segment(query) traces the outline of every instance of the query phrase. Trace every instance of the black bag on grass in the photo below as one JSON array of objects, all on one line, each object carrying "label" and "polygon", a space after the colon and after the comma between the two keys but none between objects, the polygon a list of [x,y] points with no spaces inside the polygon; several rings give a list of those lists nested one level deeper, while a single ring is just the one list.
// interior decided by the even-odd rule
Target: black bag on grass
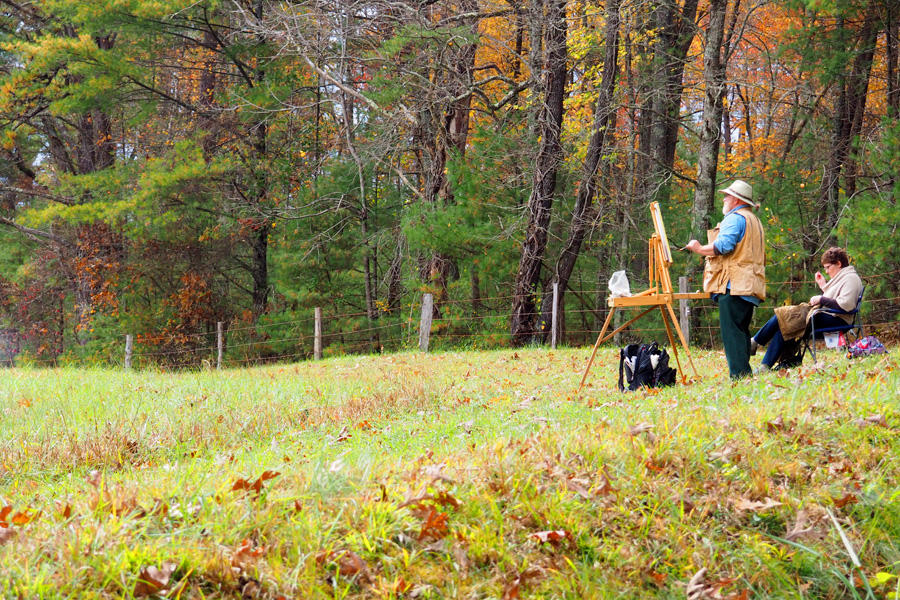
[{"label": "black bag on grass", "polygon": [[[677,371],[669,366],[669,356],[665,348],[660,348],[656,342],[648,344],[629,344],[620,350],[620,359],[618,387],[620,391],[625,391],[625,381],[629,391],[634,391],[642,387],[664,387],[675,383]],[[623,383],[623,374],[625,379]]]}]

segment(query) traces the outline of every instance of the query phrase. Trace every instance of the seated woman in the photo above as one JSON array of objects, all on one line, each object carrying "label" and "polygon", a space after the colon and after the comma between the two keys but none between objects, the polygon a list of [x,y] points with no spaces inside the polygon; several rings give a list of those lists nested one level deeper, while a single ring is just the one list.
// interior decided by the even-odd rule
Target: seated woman
[{"label": "seated woman", "polygon": [[[815,280],[823,293],[811,297],[808,304],[802,304],[798,307],[785,307],[776,309],[776,315],[769,320],[751,340],[750,354],[754,355],[759,346],[768,346],[759,371],[768,371],[778,361],[784,348],[786,338],[782,330],[787,327],[785,319],[791,316],[806,320],[800,321],[801,329],[792,328],[788,339],[796,339],[803,335],[805,329],[804,325],[814,318],[816,328],[834,327],[852,323],[853,319],[852,315],[835,315],[820,311],[823,307],[850,312],[855,309],[863,286],[862,282],[854,267],[849,265],[849,257],[844,249],[837,247],[831,247],[822,255],[822,265],[831,280],[827,281],[819,271],[815,275]],[[779,312],[781,316],[781,326],[779,326]]]}]

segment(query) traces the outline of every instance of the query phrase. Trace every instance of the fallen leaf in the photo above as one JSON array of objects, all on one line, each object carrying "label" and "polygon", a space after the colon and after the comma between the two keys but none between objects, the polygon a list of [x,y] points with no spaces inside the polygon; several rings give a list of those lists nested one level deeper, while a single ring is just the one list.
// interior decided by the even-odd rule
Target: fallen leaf
[{"label": "fallen leaf", "polygon": [[435,481],[441,481],[452,484],[456,482],[455,481],[443,473],[443,469],[446,468],[446,464],[441,463],[441,464],[427,466],[424,470],[425,475]]},{"label": "fallen leaf", "polygon": [[99,488],[102,482],[102,473],[98,470],[92,470],[88,476],[87,482],[95,488]]},{"label": "fallen leaf", "polygon": [[352,438],[352,434],[348,432],[349,430],[348,426],[344,426],[335,439],[334,443],[340,443],[348,440]]},{"label": "fallen leaf", "polygon": [[786,426],[782,415],[771,421],[767,422],[767,432],[774,433],[785,430]]},{"label": "fallen leaf", "polygon": [[244,580],[241,592],[241,600],[251,600],[258,597],[261,590],[260,584],[258,580],[251,578]]},{"label": "fallen leaf", "polygon": [[138,505],[136,497],[132,494],[126,493],[120,486],[112,490],[97,488],[92,494],[89,504],[93,510],[105,509],[115,516],[122,517],[128,515],[132,515],[138,518],[146,516],[146,511]]},{"label": "fallen leaf", "polygon": [[400,576],[388,585],[384,591],[388,592],[385,596],[395,597],[403,595],[410,591],[413,587],[412,583],[406,582],[404,578]]},{"label": "fallen leaf", "polygon": [[330,551],[319,554],[316,559],[317,564],[323,564],[328,563],[337,565],[339,574],[346,577],[351,578],[357,577],[364,581],[371,581],[372,577],[364,560],[354,552],[349,550],[336,552]]},{"label": "fallen leaf", "polygon": [[858,499],[855,495],[850,492],[846,492],[843,497],[837,498],[833,497],[832,499],[834,503],[837,508],[842,508],[850,504],[857,503]]},{"label": "fallen leaf", "polygon": [[761,512],[777,506],[781,506],[782,502],[775,501],[770,498],[766,497],[763,502],[753,501],[746,499],[741,499],[735,502],[735,508],[739,511],[745,511],[747,510],[755,512]]},{"label": "fallen leaf", "polygon": [[740,454],[736,454],[736,450],[730,446],[726,446],[719,451],[710,453],[710,458],[714,460],[721,460],[734,463],[735,462],[739,462],[740,458]]},{"label": "fallen leaf", "polygon": [[700,600],[706,593],[705,575],[708,569],[704,567],[694,574],[687,584],[686,593],[688,600]]},{"label": "fallen leaf", "polygon": [[245,539],[240,545],[235,548],[232,554],[231,566],[241,569],[245,568],[247,564],[255,563],[258,559],[264,555],[267,549],[265,546],[258,547],[249,539]]},{"label": "fallen leaf", "polygon": [[469,561],[467,553],[465,549],[462,545],[457,543],[452,547],[452,554],[456,563],[459,573],[464,576],[466,575],[468,571]]},{"label": "fallen leaf", "polygon": [[676,495],[670,498],[674,503],[679,504],[684,514],[689,514],[695,509],[695,505],[693,501],[686,494],[680,496]]},{"label": "fallen leaf", "polygon": [[802,510],[797,513],[795,523],[790,531],[786,532],[784,538],[789,541],[794,541],[813,532],[815,530],[811,527],[805,527],[808,523],[808,517],[805,510]]},{"label": "fallen leaf", "polygon": [[591,490],[592,494],[595,496],[607,496],[616,492],[617,491],[612,485],[605,465],[598,473],[598,478]]},{"label": "fallen leaf", "polygon": [[858,427],[863,428],[875,425],[884,427],[888,427],[885,417],[882,413],[878,415],[874,415],[864,418],[857,419],[853,421]]},{"label": "fallen leaf", "polygon": [[28,510],[22,512],[16,512],[11,518],[11,522],[16,525],[24,525],[32,521],[40,516],[41,512],[36,513],[32,513]]},{"label": "fallen leaf", "polygon": [[251,483],[248,479],[240,478],[236,481],[232,487],[232,491],[253,491],[258,497],[263,489],[264,482],[280,475],[280,472],[270,470],[266,470],[261,476]]},{"label": "fallen leaf", "polygon": [[429,538],[436,540],[443,539],[449,532],[448,523],[449,519],[448,515],[431,508],[423,520],[423,524],[418,537],[419,541]]},{"label": "fallen leaf", "polygon": [[654,459],[647,459],[644,463],[646,468],[652,471],[657,472],[663,472],[665,469],[665,465],[656,464],[658,462]]},{"label": "fallen leaf", "polygon": [[0,545],[6,544],[16,537],[17,531],[12,529],[5,526],[0,526]]},{"label": "fallen leaf", "polygon": [[439,505],[446,507],[451,505],[455,510],[461,507],[461,503],[448,493],[442,491],[434,496],[434,502]]},{"label": "fallen leaf", "polygon": [[517,577],[516,579],[506,585],[502,596],[502,600],[514,600],[519,598],[519,593],[520,581]]},{"label": "fallen leaf", "polygon": [[652,583],[658,587],[663,587],[668,577],[668,575],[664,573],[660,573],[650,569],[647,573]]},{"label": "fallen leaf", "polygon": [[629,427],[628,432],[632,437],[639,435],[641,433],[647,432],[653,429],[654,425],[646,422],[642,422],[642,423]]},{"label": "fallen leaf", "polygon": [[548,543],[557,548],[564,540],[574,544],[574,541],[571,534],[564,530],[551,530],[549,531],[543,531],[534,533],[528,536],[530,539],[534,539],[541,543]]},{"label": "fallen leaf", "polygon": [[565,479],[567,490],[577,494],[584,499],[589,499],[591,496],[590,492],[585,488],[583,484],[587,484],[588,481],[571,478],[573,479]]},{"label": "fallen leaf", "polygon": [[152,566],[148,567],[141,571],[133,593],[133,597],[142,597],[160,593],[168,587],[170,578],[172,574],[177,569],[177,564],[172,562],[166,562],[159,568]]}]

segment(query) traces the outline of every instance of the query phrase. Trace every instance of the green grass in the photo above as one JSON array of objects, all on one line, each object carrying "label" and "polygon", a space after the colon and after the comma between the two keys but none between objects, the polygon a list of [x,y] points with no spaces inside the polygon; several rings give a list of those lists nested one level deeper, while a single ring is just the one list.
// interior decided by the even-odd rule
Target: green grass
[{"label": "green grass", "polygon": [[[584,393],[575,396],[589,349],[536,350],[336,358],[287,366],[197,373],[123,372],[107,370],[8,370],[0,380],[0,507],[8,527],[0,532],[0,598],[119,598],[158,592],[172,598],[641,598],[897,598],[900,571],[900,381],[896,356],[850,362],[834,352],[825,353],[821,366],[730,383],[721,353],[695,352],[702,381],[649,393],[620,394],[615,388],[618,361],[615,349],[601,349]],[[279,475],[259,481],[267,470]]]}]

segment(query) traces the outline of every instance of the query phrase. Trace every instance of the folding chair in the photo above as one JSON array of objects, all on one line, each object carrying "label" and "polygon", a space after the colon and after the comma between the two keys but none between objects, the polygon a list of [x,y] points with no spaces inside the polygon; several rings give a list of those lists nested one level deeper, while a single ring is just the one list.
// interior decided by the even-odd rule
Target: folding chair
[{"label": "folding chair", "polygon": [[[810,352],[814,361],[816,360],[815,343],[816,339],[823,339],[825,334],[830,333],[845,333],[852,334],[855,340],[859,339],[862,335],[862,330],[863,326],[861,321],[860,310],[865,287],[863,287],[859,295],[858,301],[855,308],[851,311],[845,311],[837,309],[821,309],[818,312],[839,316],[853,315],[853,321],[848,324],[837,326],[821,328],[815,328],[815,319],[811,319],[803,340],[804,347],[801,356],[801,361],[806,352]],[[848,345],[850,341],[848,338]]]}]

